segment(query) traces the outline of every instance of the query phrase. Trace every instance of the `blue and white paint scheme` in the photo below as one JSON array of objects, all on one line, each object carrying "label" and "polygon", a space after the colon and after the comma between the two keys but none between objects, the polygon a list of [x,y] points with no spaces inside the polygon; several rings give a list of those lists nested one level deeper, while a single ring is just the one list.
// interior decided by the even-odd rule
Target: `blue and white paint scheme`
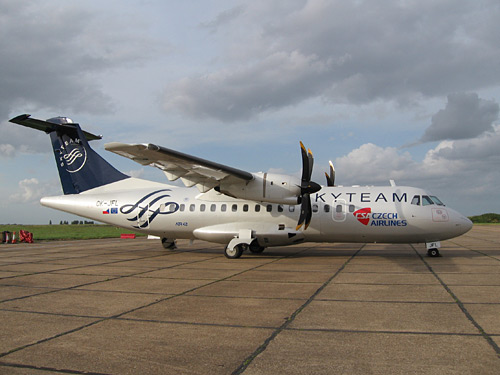
[{"label": "blue and white paint scheme", "polygon": [[419,188],[401,186],[359,187],[334,186],[335,173],[331,162],[326,187],[311,181],[314,155],[301,144],[302,177],[267,173],[251,173],[152,144],[107,143],[104,148],[141,164],[153,166],[162,170],[170,181],[181,179],[186,187],[164,184],[130,177],[118,171],[94,151],[88,142],[102,137],[81,130],[79,125],[64,117],[56,117],[46,121],[34,119],[29,115],[20,115],[9,121],[46,132],[50,135],[64,195],[41,198],[42,205],[110,224],[160,237],[165,248],[175,248],[175,239],[198,239],[226,245],[225,254],[227,258],[239,258],[245,250],[260,254],[266,247],[291,245],[302,242],[371,242],[394,243],[426,243],[429,256],[439,256],[440,241],[461,235],[472,229],[471,221],[456,211],[446,206],[436,197]]}]

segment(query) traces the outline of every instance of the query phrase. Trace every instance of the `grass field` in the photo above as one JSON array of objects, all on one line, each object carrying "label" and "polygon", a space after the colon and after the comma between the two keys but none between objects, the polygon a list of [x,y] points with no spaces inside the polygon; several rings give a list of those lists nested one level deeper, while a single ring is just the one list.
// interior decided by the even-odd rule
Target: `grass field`
[{"label": "grass field", "polygon": [[[0,232],[7,231],[12,232],[16,232],[17,238],[19,238],[19,231],[24,230],[34,233],[34,240],[60,240],[83,239],[118,238],[123,233],[134,233],[133,231],[108,225],[94,224],[85,224],[71,225],[0,225]],[[470,218],[475,224],[498,225],[500,215],[496,214],[487,214]],[[144,236],[144,234],[135,232],[136,236]]]},{"label": "grass field", "polygon": [[[117,238],[123,233],[135,233],[125,229],[107,225],[94,225],[91,224],[87,225],[0,225],[0,232],[7,231],[12,232],[16,231],[17,238],[19,238],[19,231],[22,230],[28,231],[33,233],[35,241],[40,240],[58,240],[81,239]],[[135,235],[143,235],[137,233]]]}]

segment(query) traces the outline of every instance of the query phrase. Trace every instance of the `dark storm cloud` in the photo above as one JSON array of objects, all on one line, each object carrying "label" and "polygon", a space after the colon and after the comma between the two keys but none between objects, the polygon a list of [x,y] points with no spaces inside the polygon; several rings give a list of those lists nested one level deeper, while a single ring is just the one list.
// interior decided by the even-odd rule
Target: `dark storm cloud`
[{"label": "dark storm cloud", "polygon": [[[378,100],[389,100],[404,104],[412,103],[422,97],[442,96],[451,92],[474,91],[500,82],[500,51],[498,47],[500,8],[496,1],[407,1],[403,2],[381,1],[361,1],[355,2],[311,0],[286,7],[265,6],[261,1],[252,2],[243,12],[235,14],[239,19],[226,26],[228,35],[233,30],[237,40],[226,51],[227,56],[220,56],[219,61],[229,60],[226,64],[203,76],[194,76],[167,86],[165,97],[165,108],[177,110],[196,118],[209,117],[225,121],[244,120],[270,109],[278,109],[313,98],[322,98],[333,103],[365,104]],[[240,53],[238,61],[233,56]]]},{"label": "dark storm cloud", "polygon": [[432,118],[432,123],[426,130],[420,141],[422,142],[465,139],[476,137],[487,131],[493,131],[493,122],[498,119],[499,110],[499,106],[496,102],[479,98],[477,94],[473,93],[456,93],[448,95],[448,101],[445,108],[437,112]]}]

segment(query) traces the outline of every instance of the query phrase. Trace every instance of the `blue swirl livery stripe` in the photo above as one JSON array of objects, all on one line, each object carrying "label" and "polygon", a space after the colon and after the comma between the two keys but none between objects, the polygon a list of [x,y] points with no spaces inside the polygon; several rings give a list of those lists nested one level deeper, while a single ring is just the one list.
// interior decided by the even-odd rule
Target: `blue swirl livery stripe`
[{"label": "blue swirl livery stripe", "polygon": [[[179,210],[179,204],[175,202],[165,202],[161,204],[154,210],[150,208],[162,199],[170,197],[167,193],[148,200],[155,195],[164,192],[171,191],[171,189],[161,189],[145,195],[134,204],[124,205],[120,207],[120,212],[123,214],[130,214],[139,208],[139,212],[134,216],[126,219],[129,221],[137,221],[142,218],[145,214],[149,213],[148,220],[141,224],[132,226],[135,228],[145,228],[159,215],[171,214]],[[170,209],[163,212],[160,211],[162,206]],[[172,205],[174,206],[172,210]]]}]

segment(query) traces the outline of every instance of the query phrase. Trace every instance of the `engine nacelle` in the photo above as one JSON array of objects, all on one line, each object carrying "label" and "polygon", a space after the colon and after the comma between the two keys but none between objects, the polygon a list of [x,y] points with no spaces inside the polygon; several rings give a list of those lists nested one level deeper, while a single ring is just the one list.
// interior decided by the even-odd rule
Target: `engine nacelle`
[{"label": "engine nacelle", "polygon": [[258,173],[253,173],[254,179],[246,183],[236,184],[222,184],[216,189],[220,192],[236,198],[281,204],[294,205],[298,204],[301,191],[301,179],[294,176],[260,172]]}]

